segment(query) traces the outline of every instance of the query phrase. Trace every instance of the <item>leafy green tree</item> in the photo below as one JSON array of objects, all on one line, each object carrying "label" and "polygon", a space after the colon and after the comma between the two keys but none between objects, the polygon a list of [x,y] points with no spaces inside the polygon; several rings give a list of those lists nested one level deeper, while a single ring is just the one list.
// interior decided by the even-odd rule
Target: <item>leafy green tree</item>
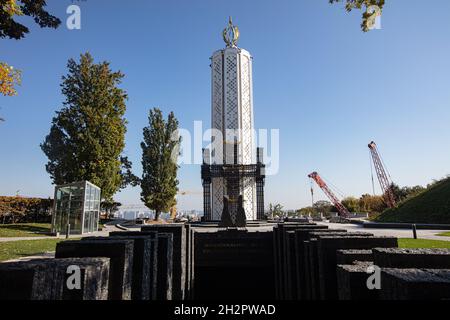
[{"label": "leafy green tree", "polygon": [[394,183],[392,183],[390,187],[394,195],[394,197],[397,202],[401,200],[404,196],[403,192],[400,186]]},{"label": "leafy green tree", "polygon": [[283,207],[281,204],[274,204],[270,203],[269,206],[269,216],[272,218],[284,218],[284,214]]},{"label": "leafy green tree", "polygon": [[[372,24],[376,15],[381,13],[385,4],[385,0],[329,0],[330,4],[336,3],[345,2],[345,7],[348,12],[350,12],[355,9],[361,10],[364,6],[366,9],[363,14],[362,19],[361,27],[364,32],[369,31]],[[370,11],[367,9],[371,7],[378,7],[380,11],[379,12],[375,11]]]},{"label": "leafy green tree", "polygon": [[17,40],[23,38],[30,31],[27,27],[16,20],[17,16],[27,16],[31,18],[42,28],[52,28],[56,29],[61,23],[61,20],[45,11],[46,1],[44,0],[0,0],[0,38],[8,37]]},{"label": "leafy green tree", "polygon": [[394,194],[394,196],[397,202],[400,202],[415,196],[426,190],[425,188],[419,185],[411,187],[406,186],[402,187],[398,186],[398,185],[394,183],[390,186]]},{"label": "leafy green tree", "polygon": [[317,213],[316,209],[311,206],[307,206],[309,207],[304,207],[300,209],[296,210],[297,214],[304,216],[313,215],[317,215]]},{"label": "leafy green tree", "polygon": [[358,199],[354,197],[346,197],[348,198],[344,198],[341,202],[350,212],[359,212],[360,210],[359,203],[359,199]]},{"label": "leafy green tree", "polygon": [[169,211],[170,208],[176,204],[175,198],[178,188],[177,172],[178,168],[177,161],[181,139],[178,135],[178,121],[172,112],[168,115],[167,122],[163,117],[161,110],[155,108],[149,111],[149,126],[143,129],[143,141],[141,144],[142,152],[142,162],[143,170],[141,182],[141,199],[149,209],[155,210],[155,220],[159,219],[161,213]]},{"label": "leafy green tree", "polygon": [[360,211],[370,213],[380,213],[384,211],[387,207],[387,206],[383,197],[381,196],[375,196],[367,194],[365,194],[360,197],[359,202]]},{"label": "leafy green tree", "polygon": [[106,201],[102,202],[101,203],[101,210],[106,213],[106,217],[107,219],[111,219],[113,215],[114,212],[118,211],[119,208],[122,204],[119,202]]},{"label": "leafy green tree", "polygon": [[99,186],[102,190],[102,198],[106,201],[112,201],[112,197],[119,189],[124,187],[129,183],[134,185],[138,182],[136,177],[131,173],[131,162],[125,157],[121,155],[125,145],[126,122],[124,115],[126,108],[125,102],[127,98],[126,92],[118,87],[124,75],[120,72],[112,72],[107,61],[96,65],[90,53],[82,54],[79,63],[72,59],[68,61],[68,74],[62,78],[62,92],[65,97],[62,110],[56,112],[50,131],[41,145],[43,151],[49,159],[46,169],[55,184],[62,184],[76,181],[87,180]]},{"label": "leafy green tree", "polygon": [[331,202],[323,200],[321,200],[314,203],[313,207],[316,211],[317,213],[321,213],[326,214],[333,211],[334,207]]}]

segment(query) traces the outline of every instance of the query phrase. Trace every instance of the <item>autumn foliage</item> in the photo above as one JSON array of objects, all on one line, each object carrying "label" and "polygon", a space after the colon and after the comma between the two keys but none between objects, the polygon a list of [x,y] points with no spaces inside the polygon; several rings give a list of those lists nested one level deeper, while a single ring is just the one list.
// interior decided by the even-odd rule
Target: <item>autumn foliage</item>
[{"label": "autumn foliage", "polygon": [[18,5],[16,0],[6,0],[6,1],[3,5],[3,10],[10,16],[18,15],[22,15],[23,14],[21,10],[19,5]]},{"label": "autumn foliage", "polygon": [[51,199],[33,198],[17,196],[0,196],[0,223],[32,222],[46,222],[50,221],[51,213],[51,209],[53,205],[53,200]]},{"label": "autumn foliage", "polygon": [[7,64],[0,61],[0,94],[3,94],[5,96],[13,96],[17,94],[16,85],[20,85],[21,75],[20,71],[15,69]]},{"label": "autumn foliage", "polygon": [[[60,19],[50,14],[45,10],[46,4],[46,0],[0,0],[0,38],[6,38],[18,40],[24,38],[29,31],[28,27],[20,23],[17,19],[18,16],[24,16],[32,18],[36,24],[43,28],[57,28],[61,23]],[[20,85],[21,72],[15,69],[4,62],[0,62],[0,94],[7,96],[13,96],[17,94],[16,85]]]}]

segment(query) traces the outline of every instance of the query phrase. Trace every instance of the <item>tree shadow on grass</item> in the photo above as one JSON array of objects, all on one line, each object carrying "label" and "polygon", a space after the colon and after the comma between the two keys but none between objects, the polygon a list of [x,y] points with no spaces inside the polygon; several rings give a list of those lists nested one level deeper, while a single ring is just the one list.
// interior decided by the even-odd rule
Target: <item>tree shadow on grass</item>
[{"label": "tree shadow on grass", "polygon": [[50,226],[46,226],[29,224],[13,224],[9,225],[0,225],[1,229],[14,231],[28,233],[43,234],[43,235],[51,233],[50,232]]}]

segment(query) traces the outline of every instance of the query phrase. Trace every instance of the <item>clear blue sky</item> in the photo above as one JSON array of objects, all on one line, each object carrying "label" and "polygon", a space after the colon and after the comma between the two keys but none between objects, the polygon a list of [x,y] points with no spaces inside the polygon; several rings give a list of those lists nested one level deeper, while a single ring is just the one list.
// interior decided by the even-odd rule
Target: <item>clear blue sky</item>
[{"label": "clear blue sky", "polygon": [[[254,107],[256,128],[280,128],[280,170],[277,176],[268,177],[266,184],[266,202],[279,202],[287,208],[296,208],[310,204],[308,173],[317,170],[347,195],[358,195],[371,192],[368,142],[373,139],[377,142],[394,181],[401,185],[427,184],[450,173],[450,1],[434,0],[425,5],[422,1],[388,0],[382,18],[382,29],[364,33],[360,30],[361,11],[347,14],[342,6],[329,5],[327,0],[246,0],[213,1],[209,0],[136,0],[131,1],[93,0],[78,2],[82,11],[82,30],[69,31],[65,26],[66,10],[70,0],[48,0],[48,9],[65,22],[58,30],[39,29],[26,19],[32,31],[23,41],[0,39],[0,58],[23,71],[23,82],[17,97],[0,97],[0,113],[7,121],[0,124],[0,195],[14,195],[18,189],[21,195],[46,197],[53,195],[53,187],[45,169],[46,157],[38,147],[49,130],[52,117],[61,107],[63,99],[59,86],[68,58],[77,58],[81,52],[90,51],[97,61],[110,60],[113,69],[120,69],[126,76],[122,86],[129,94],[126,116],[129,120],[125,152],[133,162],[136,173],[141,174],[141,150],[139,145],[149,108],[160,106],[165,113],[173,109],[183,128],[193,128],[193,120],[210,121],[210,77],[209,58],[214,51],[223,47],[221,32],[231,14],[242,32],[239,46],[250,51],[254,57]],[[201,191],[200,169],[198,165],[182,166],[179,172],[180,189]],[[116,199],[124,203],[138,203],[140,188],[127,188],[116,195]],[[201,195],[180,197],[179,204],[180,209],[202,208]]]}]

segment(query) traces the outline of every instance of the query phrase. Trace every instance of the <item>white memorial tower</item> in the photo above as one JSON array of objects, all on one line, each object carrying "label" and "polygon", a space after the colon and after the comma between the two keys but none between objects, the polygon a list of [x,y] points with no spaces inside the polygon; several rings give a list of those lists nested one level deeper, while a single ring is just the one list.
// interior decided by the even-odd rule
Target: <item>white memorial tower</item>
[{"label": "white memorial tower", "polygon": [[[216,221],[221,220],[224,207],[224,196],[229,199],[229,209],[231,217],[235,217],[238,204],[238,198],[242,195],[243,207],[246,220],[259,220],[263,218],[263,194],[264,176],[262,160],[262,150],[255,148],[252,77],[252,58],[249,52],[236,46],[239,35],[239,30],[232,22],[231,17],[228,26],[223,32],[223,37],[226,44],[226,48],[214,52],[211,58],[212,94],[211,121],[212,135],[211,152],[204,149],[204,165],[202,169],[202,174],[204,189],[204,198],[205,220],[210,221]],[[257,188],[261,188],[258,193]]]}]

